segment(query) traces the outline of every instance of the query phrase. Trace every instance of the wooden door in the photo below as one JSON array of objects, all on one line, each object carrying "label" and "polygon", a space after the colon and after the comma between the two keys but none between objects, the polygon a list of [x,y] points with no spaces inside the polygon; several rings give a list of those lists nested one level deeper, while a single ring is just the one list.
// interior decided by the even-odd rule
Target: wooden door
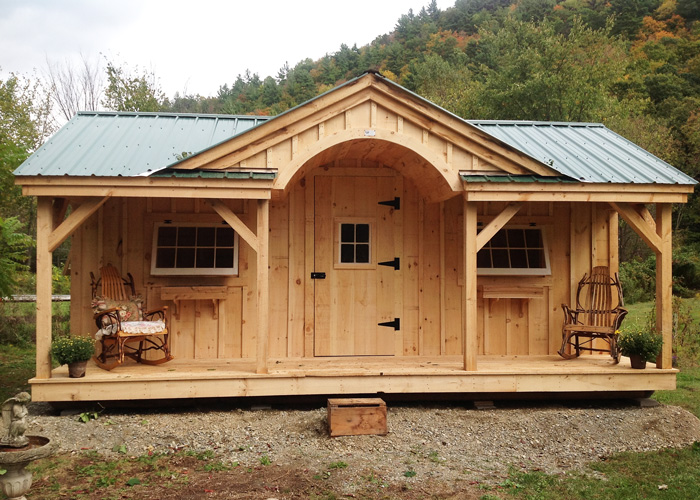
[{"label": "wooden door", "polygon": [[315,202],[314,227],[315,241],[314,268],[315,331],[314,350],[316,356],[394,355],[395,334],[400,330],[400,320],[395,301],[394,283],[401,268],[395,246],[395,229],[399,216],[399,175],[385,176],[315,176]]}]

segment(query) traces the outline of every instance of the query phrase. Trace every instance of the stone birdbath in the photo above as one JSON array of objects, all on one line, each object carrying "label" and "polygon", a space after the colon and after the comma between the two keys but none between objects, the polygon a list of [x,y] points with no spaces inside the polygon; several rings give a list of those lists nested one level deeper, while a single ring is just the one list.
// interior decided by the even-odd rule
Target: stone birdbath
[{"label": "stone birdbath", "polygon": [[49,438],[41,436],[25,435],[27,410],[26,406],[31,398],[27,392],[22,392],[2,403],[2,418],[6,433],[0,440],[0,490],[11,500],[26,500],[24,495],[32,485],[32,473],[24,468],[32,461],[50,456],[55,451],[55,447]]}]

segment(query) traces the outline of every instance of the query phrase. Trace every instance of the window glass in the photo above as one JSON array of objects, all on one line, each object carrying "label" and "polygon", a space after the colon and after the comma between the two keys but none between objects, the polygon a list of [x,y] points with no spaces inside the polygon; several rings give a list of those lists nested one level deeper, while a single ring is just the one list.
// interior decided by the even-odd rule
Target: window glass
[{"label": "window glass", "polygon": [[154,258],[151,267],[152,275],[211,275],[222,274],[226,275],[237,274],[238,239],[233,228],[219,224],[167,223],[156,225],[154,232],[153,251]]},{"label": "window glass", "polygon": [[371,264],[371,225],[368,223],[348,223],[344,222],[339,224],[339,249],[338,262],[342,264]]},{"label": "window glass", "polygon": [[477,264],[478,274],[519,274],[546,275],[550,274],[547,245],[543,229],[536,227],[516,227],[500,229],[492,238],[477,254]]}]

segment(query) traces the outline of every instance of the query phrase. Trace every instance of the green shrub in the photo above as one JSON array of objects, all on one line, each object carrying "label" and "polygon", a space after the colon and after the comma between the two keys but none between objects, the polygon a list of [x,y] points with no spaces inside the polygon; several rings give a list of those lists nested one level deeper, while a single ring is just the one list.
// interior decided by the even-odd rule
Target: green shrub
[{"label": "green shrub", "polygon": [[94,354],[94,341],[91,337],[83,336],[62,336],[55,339],[52,343],[51,352],[60,365],[81,361],[88,361]]},{"label": "green shrub", "polygon": [[620,263],[619,274],[620,280],[622,284],[625,302],[629,304],[654,300],[655,294],[655,274],[656,260],[654,255],[642,260],[633,260]]},{"label": "green shrub", "polygon": [[623,355],[625,356],[638,355],[647,361],[654,361],[661,351],[663,340],[661,336],[646,330],[637,330],[633,331],[624,331],[620,333],[618,340],[618,344]]}]

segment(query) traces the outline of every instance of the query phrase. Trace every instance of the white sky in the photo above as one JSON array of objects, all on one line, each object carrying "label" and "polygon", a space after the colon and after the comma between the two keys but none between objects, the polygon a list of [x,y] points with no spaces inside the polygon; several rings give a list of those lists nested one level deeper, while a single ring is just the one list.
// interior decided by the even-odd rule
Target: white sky
[{"label": "white sky", "polygon": [[[116,63],[125,63],[130,70],[146,69],[155,73],[163,90],[171,98],[176,91],[206,96],[215,95],[220,85],[232,82],[248,68],[262,77],[275,76],[286,61],[292,67],[307,56],[314,60],[338,50],[342,44],[363,46],[378,36],[392,31],[401,15],[406,14],[411,7],[416,14],[431,0],[355,0],[344,2],[329,0],[189,0],[0,0],[0,79],[13,72],[29,76],[46,74],[47,59],[53,62],[80,61],[81,54],[94,62],[103,54]],[[454,5],[454,0],[437,0],[438,7],[443,10]]]}]

